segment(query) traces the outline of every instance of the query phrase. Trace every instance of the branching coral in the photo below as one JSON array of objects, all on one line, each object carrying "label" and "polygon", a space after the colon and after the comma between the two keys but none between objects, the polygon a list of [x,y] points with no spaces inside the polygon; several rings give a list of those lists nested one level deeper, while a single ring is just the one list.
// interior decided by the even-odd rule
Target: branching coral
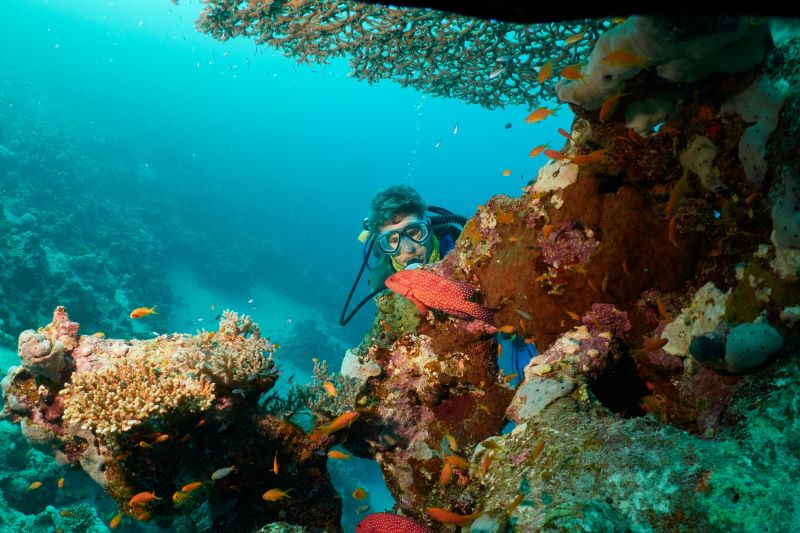
[{"label": "branching coral", "polygon": [[214,398],[214,384],[203,377],[199,379],[190,379],[175,373],[165,373],[158,361],[142,357],[124,359],[120,363],[91,372],[74,373],[71,383],[66,384],[62,392],[65,406],[63,418],[67,424],[84,430],[89,429],[99,434],[109,434],[127,431],[155,415],[164,415],[179,409],[199,411],[209,408]]},{"label": "branching coral", "polygon": [[407,9],[332,0],[278,0],[261,2],[233,0],[208,0],[206,9],[197,22],[198,29],[220,40],[243,36],[278,49],[302,63],[324,63],[333,58],[349,55],[353,77],[373,83],[385,78],[434,95],[455,98],[489,108],[526,104],[532,107],[542,100],[551,99],[555,96],[553,81],[547,79],[541,84],[537,81],[539,68],[551,59],[556,70],[585,59],[599,35],[612,24],[606,20],[586,20],[528,25],[488,21],[429,10]]},{"label": "branching coral", "polygon": [[[333,417],[347,411],[355,410],[356,400],[359,391],[358,380],[338,374],[328,374],[328,366],[326,361],[321,362],[315,362],[312,381],[307,387],[308,392],[307,405],[314,413],[321,413]],[[326,390],[325,382],[331,383],[336,390],[335,396]]]},{"label": "branching coral", "polygon": [[269,378],[274,375],[276,367],[272,357],[275,347],[268,340],[260,336],[260,329],[248,315],[241,315],[225,309],[218,333],[202,331],[197,337],[189,338],[182,348],[173,354],[170,368],[179,371],[184,371],[196,376],[203,375],[217,385],[231,389],[239,388],[248,390],[253,382]]}]

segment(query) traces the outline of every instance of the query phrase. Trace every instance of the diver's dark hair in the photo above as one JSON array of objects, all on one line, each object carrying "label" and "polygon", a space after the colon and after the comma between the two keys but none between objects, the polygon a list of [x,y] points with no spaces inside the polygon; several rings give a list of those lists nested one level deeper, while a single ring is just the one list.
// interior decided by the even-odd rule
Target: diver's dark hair
[{"label": "diver's dark hair", "polygon": [[423,218],[427,205],[419,193],[413,188],[407,185],[394,185],[377,192],[371,201],[371,210],[367,222],[367,226],[370,232],[377,233],[380,226],[390,223],[400,215],[416,215]]}]

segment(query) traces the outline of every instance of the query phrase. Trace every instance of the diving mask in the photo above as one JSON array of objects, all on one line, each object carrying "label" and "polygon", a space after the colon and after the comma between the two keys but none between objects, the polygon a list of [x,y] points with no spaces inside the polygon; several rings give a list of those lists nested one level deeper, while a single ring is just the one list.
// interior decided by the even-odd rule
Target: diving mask
[{"label": "diving mask", "polygon": [[424,244],[429,239],[431,232],[429,220],[412,220],[402,228],[389,231],[383,233],[378,236],[378,243],[380,248],[384,253],[392,255],[399,251],[401,243],[403,237],[406,237],[416,244]]}]

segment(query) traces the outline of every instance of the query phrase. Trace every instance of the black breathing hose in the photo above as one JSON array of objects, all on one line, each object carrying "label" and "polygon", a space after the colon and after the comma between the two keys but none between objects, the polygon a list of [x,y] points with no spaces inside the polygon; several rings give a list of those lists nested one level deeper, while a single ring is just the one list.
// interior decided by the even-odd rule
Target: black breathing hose
[{"label": "black breathing hose", "polygon": [[[359,281],[364,271],[368,266],[369,257],[374,247],[376,239],[374,235],[370,235],[369,239],[365,244],[362,264],[348,295],[341,313],[339,321],[340,326],[345,326],[368,301],[384,289],[382,288],[375,290],[358,303],[349,315],[345,316]],[[430,219],[432,228],[454,223],[461,225],[463,227],[467,220],[465,216],[452,213],[446,209],[434,206],[429,206],[428,211],[438,214]]]}]

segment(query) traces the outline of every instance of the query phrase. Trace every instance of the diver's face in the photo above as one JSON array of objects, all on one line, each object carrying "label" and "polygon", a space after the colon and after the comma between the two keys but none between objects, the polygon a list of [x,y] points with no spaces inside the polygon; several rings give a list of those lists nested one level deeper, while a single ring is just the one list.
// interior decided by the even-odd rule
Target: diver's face
[{"label": "diver's face", "polygon": [[[416,243],[405,236],[401,236],[399,243],[399,248],[397,252],[393,257],[404,269],[412,259],[424,264],[428,256],[428,246],[431,241],[428,239],[425,244]],[[414,214],[409,215],[399,215],[393,220],[391,224],[385,224],[378,229],[381,234],[394,230],[399,230],[405,227],[410,221],[421,220],[421,216]]]}]

